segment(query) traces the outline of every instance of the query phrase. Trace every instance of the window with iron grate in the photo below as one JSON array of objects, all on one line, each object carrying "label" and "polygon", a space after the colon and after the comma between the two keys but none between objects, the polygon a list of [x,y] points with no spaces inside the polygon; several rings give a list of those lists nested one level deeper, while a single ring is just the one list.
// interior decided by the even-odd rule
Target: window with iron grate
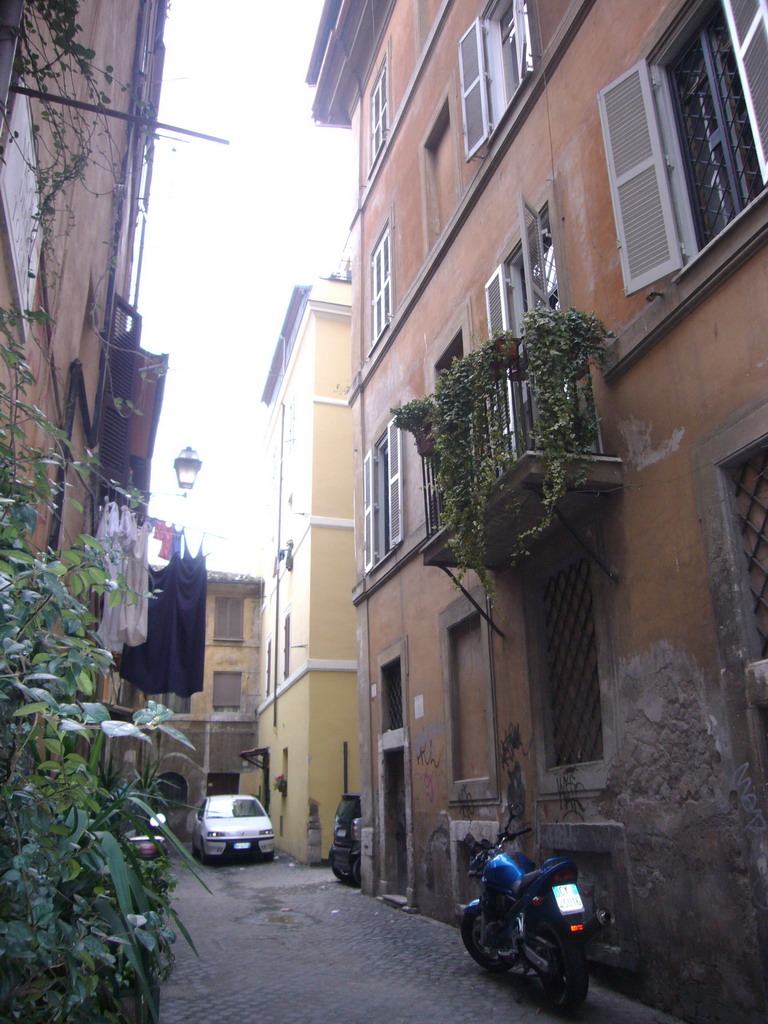
[{"label": "window with iron grate", "polygon": [[698,241],[703,246],[719,233],[763,188],[756,147],[734,49],[723,10],[719,11],[698,31],[670,71]]},{"label": "window with iron grate", "polygon": [[680,269],[721,232],[763,192],[768,182],[768,91],[765,87],[765,71],[768,60],[768,7],[763,0],[721,0],[717,3],[691,5],[696,19],[659,44],[655,61],[641,60],[598,93],[625,290],[629,295]]},{"label": "window with iron grate", "polygon": [[381,678],[384,702],[384,720],[382,725],[383,731],[395,730],[403,727],[403,708],[401,660],[397,658],[381,667]]},{"label": "window with iron grate", "polygon": [[736,506],[745,553],[754,623],[758,636],[760,659],[768,659],[768,448],[764,448],[736,468],[733,473]]},{"label": "window with iron grate", "polygon": [[603,754],[602,714],[589,560],[583,557],[549,576],[544,584],[543,597],[546,655],[549,684],[549,704],[553,766],[562,766],[602,760]]}]

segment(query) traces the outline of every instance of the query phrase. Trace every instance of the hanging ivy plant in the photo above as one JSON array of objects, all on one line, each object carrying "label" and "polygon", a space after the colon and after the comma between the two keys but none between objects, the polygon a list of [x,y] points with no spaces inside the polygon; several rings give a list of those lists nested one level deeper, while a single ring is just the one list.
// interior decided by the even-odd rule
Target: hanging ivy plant
[{"label": "hanging ivy plant", "polygon": [[588,456],[594,452],[598,435],[589,364],[602,362],[605,342],[611,335],[593,314],[539,306],[524,314],[522,339],[501,331],[461,360],[455,360],[438,378],[434,395],[416,399],[392,411],[397,426],[414,434],[417,439],[426,432],[433,442],[436,477],[442,500],[442,523],[450,537],[450,545],[457,562],[459,580],[472,568],[489,594],[493,596],[493,581],[484,563],[488,503],[502,473],[511,468],[524,452],[515,450],[508,424],[507,381],[529,380],[537,410],[531,441],[545,471],[542,498],[545,514],[537,525],[521,535],[512,559],[522,555],[531,541],[546,528],[568,486],[583,480]]},{"label": "hanging ivy plant", "polygon": [[577,485],[584,480],[588,458],[595,452],[598,440],[598,425],[589,364],[602,365],[606,342],[611,335],[593,314],[538,306],[524,313],[522,323],[527,363],[536,404],[536,415],[533,431],[534,448],[539,455],[544,471],[542,498],[545,509],[545,516],[534,528],[521,536],[520,554],[525,548],[526,543],[541,533],[552,520],[556,506],[570,485]]}]

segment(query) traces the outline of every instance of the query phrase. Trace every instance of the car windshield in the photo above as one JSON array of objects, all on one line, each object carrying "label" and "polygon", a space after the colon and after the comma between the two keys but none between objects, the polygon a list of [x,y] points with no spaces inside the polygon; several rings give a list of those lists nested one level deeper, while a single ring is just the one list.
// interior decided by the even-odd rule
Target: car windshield
[{"label": "car windshield", "polygon": [[252,797],[244,798],[239,797],[220,800],[210,803],[206,816],[212,818],[252,817],[267,816],[258,800]]}]

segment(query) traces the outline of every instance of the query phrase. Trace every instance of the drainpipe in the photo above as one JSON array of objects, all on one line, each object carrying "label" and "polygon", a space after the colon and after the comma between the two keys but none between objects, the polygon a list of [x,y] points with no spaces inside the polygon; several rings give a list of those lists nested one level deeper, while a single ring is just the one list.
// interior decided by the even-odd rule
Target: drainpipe
[{"label": "drainpipe", "polygon": [[275,610],[274,652],[274,686],[273,709],[273,727],[277,731],[278,685],[279,655],[280,648],[278,644],[280,605],[280,560],[279,553],[281,549],[283,472],[285,415],[285,407],[284,402],[281,406],[280,444],[278,499],[278,507],[276,561]]}]

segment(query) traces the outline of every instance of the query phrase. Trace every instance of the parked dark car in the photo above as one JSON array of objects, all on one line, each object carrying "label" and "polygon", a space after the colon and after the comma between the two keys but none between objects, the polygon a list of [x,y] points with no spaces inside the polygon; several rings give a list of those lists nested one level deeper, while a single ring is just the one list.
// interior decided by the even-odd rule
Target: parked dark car
[{"label": "parked dark car", "polygon": [[334,823],[334,836],[329,855],[330,865],[336,878],[351,885],[359,887],[361,883],[361,802],[359,794],[343,794],[337,808]]}]

